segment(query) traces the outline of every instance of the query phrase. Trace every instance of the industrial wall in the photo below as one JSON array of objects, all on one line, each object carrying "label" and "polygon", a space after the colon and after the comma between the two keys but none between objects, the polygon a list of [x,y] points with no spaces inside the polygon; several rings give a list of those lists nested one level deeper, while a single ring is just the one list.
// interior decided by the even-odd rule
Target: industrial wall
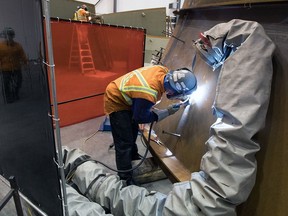
[{"label": "industrial wall", "polygon": [[131,26],[134,27],[142,28],[146,29],[146,33],[149,35],[158,36],[165,36],[165,33],[162,32],[166,30],[166,8],[156,8],[152,9],[138,10],[135,11],[121,12],[109,14],[104,14],[102,15],[105,24],[110,24],[129,27]]},{"label": "industrial wall", "polygon": [[170,38],[168,37],[164,37],[147,35],[146,37],[145,56],[145,60],[144,62],[149,65],[150,63],[151,65],[151,59],[156,59],[161,61],[161,59],[163,55],[163,53],[167,45]]},{"label": "industrial wall", "polygon": [[162,8],[147,9],[131,11],[114,13],[108,14],[104,14],[102,15],[104,23],[107,24],[117,25],[121,26],[142,28],[146,30],[146,34],[147,34],[146,38],[145,49],[145,63],[150,64],[152,57],[158,53],[161,49],[166,47],[169,37],[167,37],[169,31],[172,31],[171,27],[166,21],[166,8],[162,7]]},{"label": "industrial wall", "polygon": [[67,0],[50,0],[50,17],[53,17],[63,19],[73,19],[74,13],[77,9],[77,7],[83,5],[81,4],[85,4],[88,8],[88,9],[91,13],[95,14],[95,8],[93,4],[91,4],[79,1]]},{"label": "industrial wall", "polygon": [[[286,131],[288,126],[288,117],[287,113],[288,101],[288,91],[287,87],[288,77],[288,59],[286,54],[288,50],[288,45],[287,13],[288,7],[287,3],[274,2],[257,4],[257,3],[246,4],[239,1],[223,1],[215,3],[214,1],[186,1],[180,13],[180,17],[173,35],[181,41],[171,37],[165,53],[164,64],[172,69],[183,67],[192,68],[192,60],[195,53],[193,46],[193,40],[199,39],[199,33],[207,31],[215,25],[220,23],[227,22],[233,19],[239,19],[255,21],[259,22],[264,28],[266,32],[276,45],[276,51],[273,58],[273,80],[271,92],[271,97],[266,122],[266,126],[252,139],[260,145],[261,149],[256,155],[258,166],[256,183],[247,201],[237,209],[239,215],[267,216],[272,215],[283,216],[288,214],[288,209],[286,203],[288,196],[288,187],[287,189],[288,174],[286,170],[288,147]],[[155,125],[155,129],[161,140],[167,145],[174,155],[184,166],[190,172],[199,171],[202,156],[207,151],[205,144],[210,135],[210,127],[216,120],[211,108],[214,100],[219,70],[212,71],[210,67],[204,63],[200,58],[196,60],[195,72],[198,82],[198,86],[206,85],[201,91],[201,100],[194,104],[187,112],[182,111]],[[167,135],[162,133],[163,130],[181,134],[181,138]],[[164,99],[158,107],[166,107],[170,102]],[[165,169],[172,171],[173,164]]]},{"label": "industrial wall", "polygon": [[166,11],[167,15],[173,15],[174,8],[172,9],[169,8],[169,4],[172,3],[180,2],[180,7],[182,7],[184,1],[170,0],[156,0],[158,1],[152,0],[136,0],[138,1],[132,0],[116,0],[118,1],[112,0],[102,0],[98,1],[92,0],[86,0],[84,1],[93,4],[95,4],[95,9],[97,14],[106,14],[122,12],[132,11],[136,10],[149,9],[164,7],[166,8]]}]

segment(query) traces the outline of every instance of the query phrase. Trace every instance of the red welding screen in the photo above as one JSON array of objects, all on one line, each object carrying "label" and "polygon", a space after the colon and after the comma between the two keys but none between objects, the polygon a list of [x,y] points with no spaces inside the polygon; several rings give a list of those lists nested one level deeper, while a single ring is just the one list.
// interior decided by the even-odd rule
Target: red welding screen
[{"label": "red welding screen", "polygon": [[103,94],[108,83],[120,76],[135,69],[143,66],[144,60],[145,31],[142,29],[128,28],[104,25],[85,23],[73,22],[57,20],[58,21],[51,21],[51,26],[55,67],[55,75],[60,125],[64,126],[73,124],[99,116],[104,115],[103,106]]}]

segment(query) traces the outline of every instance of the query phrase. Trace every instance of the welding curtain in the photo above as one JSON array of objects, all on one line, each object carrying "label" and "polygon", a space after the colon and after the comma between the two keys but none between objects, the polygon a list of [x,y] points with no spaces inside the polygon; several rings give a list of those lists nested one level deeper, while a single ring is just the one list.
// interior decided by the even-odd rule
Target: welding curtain
[{"label": "welding curtain", "polygon": [[94,24],[74,21],[52,19],[51,24],[55,70],[57,94],[59,109],[60,125],[64,126],[73,124],[103,115],[104,113],[103,95],[109,82],[130,71],[143,66],[144,61],[145,30],[129,27]]},{"label": "welding curtain", "polygon": [[[14,37],[15,45],[8,45],[2,33],[0,40],[1,45],[0,54],[0,131],[0,174],[7,179],[11,176],[15,176],[17,182],[21,192],[31,201],[43,211],[49,215],[62,215],[61,195],[58,174],[58,168],[54,161],[56,154],[52,124],[51,118],[48,115],[50,108],[47,72],[42,62],[45,61],[44,52],[41,0],[0,0],[0,6],[1,10],[0,17],[0,32],[6,27],[10,27],[9,34],[14,32]],[[19,62],[20,45],[23,49],[26,59]]]}]

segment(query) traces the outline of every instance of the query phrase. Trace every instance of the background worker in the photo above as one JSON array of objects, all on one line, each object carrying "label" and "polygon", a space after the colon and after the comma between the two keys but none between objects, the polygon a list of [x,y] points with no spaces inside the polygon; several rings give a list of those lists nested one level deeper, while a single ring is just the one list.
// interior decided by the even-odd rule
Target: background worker
[{"label": "background worker", "polygon": [[[138,134],[138,124],[151,123],[149,122],[159,121],[173,114],[179,110],[180,106],[169,105],[167,109],[158,110],[152,109],[155,104],[160,101],[162,96],[165,92],[168,99],[175,99],[182,100],[186,99],[189,94],[196,90],[197,84],[195,75],[191,71],[186,68],[175,70],[170,70],[163,66],[155,65],[137,69],[122,76],[108,84],[104,97],[104,107],[105,113],[109,116],[114,144],[116,153],[116,164],[118,170],[128,170],[132,168],[132,160],[140,159],[139,156],[136,141]],[[119,172],[118,174],[122,180],[126,180],[127,185],[134,184],[132,176],[133,172],[124,172],[126,173]]]},{"label": "background worker", "polygon": [[83,22],[87,22],[91,19],[89,19],[90,15],[90,12],[89,12],[87,7],[84,3],[83,5],[79,7],[75,13],[74,20],[83,21]]},{"label": "background worker", "polygon": [[3,31],[0,33],[0,37],[4,39],[4,40],[0,42],[0,69],[2,76],[2,81],[4,101],[7,103],[11,103],[19,99],[19,91],[22,85],[22,66],[27,64],[27,58],[25,53],[22,47],[18,42],[14,41],[15,33],[13,29],[9,27],[5,27]]},{"label": "background worker", "polygon": [[[86,22],[90,21],[91,17],[90,18],[90,13],[88,10],[87,6],[84,3],[83,5],[79,7],[80,6],[76,7],[79,9],[75,12],[74,16],[74,20],[80,21],[82,22]],[[88,26],[86,25],[78,25],[76,26],[77,31],[78,39],[81,44],[85,44],[87,43],[89,39],[88,38]]]}]

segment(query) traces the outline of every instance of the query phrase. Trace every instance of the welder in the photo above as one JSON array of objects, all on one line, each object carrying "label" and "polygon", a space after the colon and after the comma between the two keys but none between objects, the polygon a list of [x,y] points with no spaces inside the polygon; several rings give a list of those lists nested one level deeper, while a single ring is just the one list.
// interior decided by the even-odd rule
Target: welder
[{"label": "welder", "polygon": [[[166,67],[158,65],[139,68],[120,77],[108,84],[104,98],[104,108],[106,115],[109,115],[112,133],[116,154],[116,164],[118,170],[130,170],[132,167],[131,161],[140,159],[136,142],[139,127],[137,126],[141,124],[160,121],[178,111],[180,107],[179,103],[170,105],[165,109],[154,109],[153,106],[161,100],[163,93],[166,93],[167,99],[174,99],[182,101],[186,100],[188,95],[197,89],[197,83],[196,78],[193,72],[186,68],[182,68],[175,70],[170,70]],[[125,180],[128,186],[135,183],[132,177],[133,171],[126,172],[118,172],[120,179]]]}]

